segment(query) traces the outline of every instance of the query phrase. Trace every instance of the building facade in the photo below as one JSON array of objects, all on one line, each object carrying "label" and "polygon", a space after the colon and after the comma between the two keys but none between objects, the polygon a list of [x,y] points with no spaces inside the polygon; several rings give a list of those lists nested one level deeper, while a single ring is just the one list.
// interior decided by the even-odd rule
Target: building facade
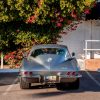
[{"label": "building facade", "polygon": [[[87,21],[83,21],[83,23],[78,26],[78,28],[74,31],[70,32],[67,34],[63,34],[61,39],[59,40],[59,44],[67,45],[70,51],[70,52],[74,52],[76,53],[76,57],[79,59],[83,58],[81,59],[83,59],[85,55],[85,49],[84,51],[85,47],[85,40],[100,40],[100,20],[89,20]],[[100,42],[89,42],[87,46],[88,48],[89,49],[100,49]],[[100,58],[100,51],[98,50],[99,51],[95,51],[93,52],[94,58]],[[88,51],[88,53],[87,58],[90,58],[90,51]]]}]

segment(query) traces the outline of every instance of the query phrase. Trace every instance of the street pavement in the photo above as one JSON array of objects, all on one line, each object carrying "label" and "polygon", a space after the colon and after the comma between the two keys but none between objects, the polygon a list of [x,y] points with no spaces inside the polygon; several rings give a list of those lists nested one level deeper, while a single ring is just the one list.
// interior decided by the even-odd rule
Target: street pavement
[{"label": "street pavement", "polygon": [[0,100],[100,100],[100,72],[88,71],[83,71],[81,72],[83,76],[81,79],[80,84],[80,88],[77,90],[71,90],[61,91],[56,89],[55,86],[48,87],[44,87],[44,88],[41,86],[32,86],[32,89],[25,89],[27,90],[20,89],[19,83],[18,80],[18,74],[17,72],[11,73],[0,73]]}]

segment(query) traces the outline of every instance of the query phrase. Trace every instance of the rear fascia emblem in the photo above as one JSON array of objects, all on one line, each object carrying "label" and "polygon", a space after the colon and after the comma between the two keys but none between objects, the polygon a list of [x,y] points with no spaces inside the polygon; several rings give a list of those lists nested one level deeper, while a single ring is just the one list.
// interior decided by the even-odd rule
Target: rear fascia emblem
[{"label": "rear fascia emblem", "polygon": [[52,58],[48,58],[47,61],[47,62],[51,62],[52,60]]}]

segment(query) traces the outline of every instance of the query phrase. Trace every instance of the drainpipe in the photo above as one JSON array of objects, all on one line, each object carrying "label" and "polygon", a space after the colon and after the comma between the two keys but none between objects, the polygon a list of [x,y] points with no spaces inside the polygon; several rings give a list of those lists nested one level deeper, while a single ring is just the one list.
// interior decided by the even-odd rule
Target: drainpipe
[{"label": "drainpipe", "polygon": [[[90,51],[90,59],[94,59],[94,51]],[[90,39],[93,40],[93,37],[92,34],[93,36],[92,31],[92,19],[91,22],[91,30]],[[91,45],[90,43],[91,47],[92,50],[93,48],[92,42],[91,41]]]}]

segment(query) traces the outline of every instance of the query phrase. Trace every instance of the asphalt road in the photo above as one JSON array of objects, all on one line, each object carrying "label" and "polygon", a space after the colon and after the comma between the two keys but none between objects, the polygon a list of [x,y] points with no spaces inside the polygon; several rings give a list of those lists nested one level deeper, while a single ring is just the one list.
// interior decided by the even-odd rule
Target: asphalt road
[{"label": "asphalt road", "polygon": [[84,72],[86,71],[82,72],[83,77],[81,78],[80,87],[78,90],[74,90],[60,91],[58,90],[54,87],[46,87],[42,88],[41,86],[33,86],[32,89],[24,90],[20,89],[17,76],[18,74],[19,73],[15,73],[7,74],[9,73],[3,74],[5,73],[0,74],[0,100],[100,100],[100,72]]}]

